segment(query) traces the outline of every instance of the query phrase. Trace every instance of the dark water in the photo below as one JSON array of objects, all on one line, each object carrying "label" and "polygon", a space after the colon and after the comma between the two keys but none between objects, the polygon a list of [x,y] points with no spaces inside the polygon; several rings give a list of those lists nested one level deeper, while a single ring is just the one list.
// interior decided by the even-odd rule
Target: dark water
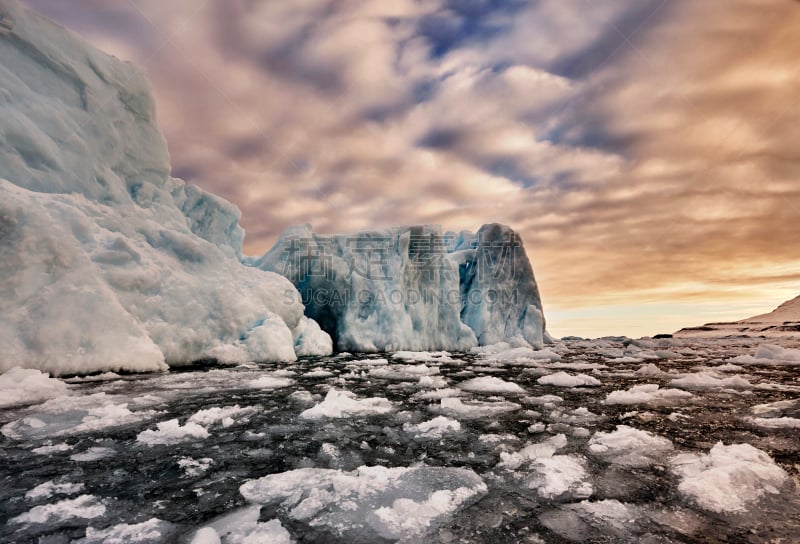
[{"label": "dark water", "polygon": [[[229,367],[209,365],[157,375],[134,375],[90,381],[71,380],[71,396],[37,405],[0,411],[4,435],[0,442],[0,540],[4,542],[72,542],[87,537],[87,527],[98,530],[160,519],[157,531],[117,541],[190,542],[195,530],[247,504],[238,488],[246,481],[301,468],[335,469],[345,473],[363,466],[465,468],[480,476],[488,489],[431,521],[425,531],[410,532],[403,542],[616,542],[687,543],[728,542],[779,543],[800,542],[800,501],[795,487],[800,478],[800,428],[766,428],[753,423],[751,407],[800,397],[800,367],[745,365],[714,374],[720,379],[740,376],[751,387],[696,389],[690,401],[604,405],[607,394],[639,384],[668,385],[671,379],[723,365],[728,358],[753,352],[759,340],[663,341],[661,345],[644,346],[646,361],[635,347],[622,359],[623,342],[572,342],[554,348],[562,359],[512,362],[461,353],[435,361],[405,361],[387,356],[342,356],[305,359],[290,365],[258,364]],[[749,444],[768,454],[789,476],[777,489],[769,489],[739,512],[712,511],[682,491],[669,459],[680,453],[706,454],[719,440],[727,444]],[[539,492],[530,459],[511,469],[503,459],[529,444],[542,442],[562,433],[567,441],[556,454],[581,461],[591,496],[572,490],[547,496]],[[587,447],[595,432],[611,432],[621,424],[669,439],[675,447],[636,467],[593,452]],[[367,525],[346,532],[296,516],[280,501],[262,505],[260,520],[278,519],[295,542],[397,542]],[[176,419],[182,424],[202,409],[234,406],[253,409],[232,415],[230,420],[204,424],[208,436],[179,438],[168,444],[149,445],[136,437],[159,422]],[[390,413],[319,419],[302,419],[301,412],[321,402],[330,387],[364,398],[381,397],[393,404]],[[520,385],[524,393],[464,392],[459,398],[464,404],[489,409],[487,415],[453,412],[423,394],[482,376],[492,376]],[[26,512],[89,494],[82,517],[58,512],[36,522]],[[540,376],[557,371],[593,376],[600,386],[571,388],[538,384]],[[442,415],[459,422],[460,430],[449,429],[440,436],[420,436],[409,427]],[[36,486],[48,482],[83,485],[82,489],[38,497],[25,497]],[[285,388],[254,387],[251,382],[263,376],[292,380]],[[800,417],[800,405],[787,405],[769,416]],[[652,362],[666,373],[655,376],[638,375],[635,371]],[[548,403],[542,395],[557,395],[563,400]],[[369,364],[384,357],[389,365]],[[100,515],[91,505],[104,507]]]}]

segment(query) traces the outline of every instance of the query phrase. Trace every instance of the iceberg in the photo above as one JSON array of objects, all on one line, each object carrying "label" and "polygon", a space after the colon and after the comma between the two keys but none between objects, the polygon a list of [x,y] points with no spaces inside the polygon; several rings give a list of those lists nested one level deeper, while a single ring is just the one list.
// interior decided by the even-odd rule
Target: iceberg
[{"label": "iceberg", "polygon": [[262,258],[244,256],[240,209],[229,202],[172,176],[166,142],[156,122],[155,103],[142,70],[104,53],[49,20],[25,9],[17,0],[0,0],[0,347],[0,373],[16,367],[40,370],[54,377],[95,372],[156,371],[209,359],[227,363],[258,361],[290,362],[301,356],[329,355],[335,348],[355,352],[469,350],[478,346],[502,343],[510,348],[541,348],[547,338],[538,287],[519,236],[509,226],[486,224],[477,232],[446,232],[437,226],[403,227],[344,235],[319,236],[307,225],[290,228]]},{"label": "iceberg", "polygon": [[280,274],[289,279],[302,295],[306,315],[318,323],[334,340],[339,350],[355,352],[466,350],[476,347],[504,342],[513,347],[541,348],[547,338],[540,295],[531,265],[519,236],[508,226],[488,223],[475,232],[446,232],[438,225],[410,226],[345,234],[323,235],[314,233],[310,225],[299,225],[286,230],[273,248],[260,258],[244,258],[245,262],[260,269]]},{"label": "iceberg", "polygon": [[241,264],[243,231],[239,224],[240,212],[233,204],[171,176],[167,145],[156,123],[154,101],[143,73],[137,67],[101,52],[56,24],[23,8],[16,0],[1,0],[0,5],[0,281],[0,372],[15,367],[33,368],[55,375],[101,371],[155,371],[208,358],[234,362],[249,360],[290,361],[300,355],[330,354],[330,341],[304,317],[301,299],[292,284],[279,275]]}]

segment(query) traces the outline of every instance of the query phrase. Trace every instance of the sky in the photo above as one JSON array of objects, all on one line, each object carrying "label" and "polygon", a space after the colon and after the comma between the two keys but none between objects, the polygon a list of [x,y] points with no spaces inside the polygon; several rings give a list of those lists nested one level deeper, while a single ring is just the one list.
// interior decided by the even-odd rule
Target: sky
[{"label": "sky", "polygon": [[329,233],[434,222],[452,230],[475,229],[489,221],[509,224],[521,234],[539,282],[549,331],[556,336],[651,335],[711,321],[733,320],[765,312],[800,293],[800,2],[791,0],[160,0],[25,0],[28,5],[77,32],[103,50],[143,66],[152,83],[161,126],[168,142],[174,175],[227,198],[242,208],[246,253],[263,254],[287,226],[310,222],[316,232]]}]

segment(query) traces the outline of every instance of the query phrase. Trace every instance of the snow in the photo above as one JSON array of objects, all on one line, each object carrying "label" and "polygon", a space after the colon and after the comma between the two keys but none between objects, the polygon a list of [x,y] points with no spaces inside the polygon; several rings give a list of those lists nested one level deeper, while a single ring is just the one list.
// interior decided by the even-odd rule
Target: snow
[{"label": "snow", "polygon": [[87,528],[85,538],[77,541],[77,544],[153,544],[164,541],[164,537],[172,531],[172,525],[155,517],[143,522],[134,524],[119,524],[103,529],[97,529],[91,526]]},{"label": "snow", "polygon": [[559,450],[567,445],[567,440],[565,434],[559,434],[541,442],[528,445],[519,451],[514,453],[508,453],[502,452],[500,455],[501,462],[498,466],[511,470],[517,469],[524,464],[537,459],[547,457],[551,457]]},{"label": "snow", "polygon": [[488,489],[481,478],[469,469],[424,467],[402,468],[388,468],[380,466],[362,466],[351,473],[330,469],[306,468],[270,475],[243,484],[239,491],[248,502],[277,507],[291,519],[309,526],[326,529],[340,538],[355,537],[360,541],[398,540],[419,537],[486,493]]},{"label": "snow", "polygon": [[457,385],[460,389],[471,392],[498,393],[503,393],[524,394],[525,390],[516,383],[505,381],[499,378],[491,376],[484,376],[471,379]]},{"label": "snow", "polygon": [[446,434],[461,431],[461,424],[456,420],[442,416],[438,416],[430,420],[417,424],[406,423],[402,426],[404,431],[414,435],[415,438],[440,438]]},{"label": "snow", "polygon": [[785,363],[800,363],[800,349],[791,349],[782,347],[777,345],[767,344],[763,344],[758,346],[754,355],[755,360],[767,360]]},{"label": "snow", "polygon": [[111,448],[99,446],[93,446],[88,448],[83,452],[71,455],[70,459],[77,462],[92,462],[114,456],[118,452]]},{"label": "snow", "polygon": [[157,423],[157,430],[147,430],[143,431],[137,435],[137,441],[151,446],[158,445],[168,445],[178,443],[186,440],[199,439],[206,439],[209,435],[207,429],[194,422],[189,421],[184,425],[180,425],[177,419],[173,419]]},{"label": "snow", "polygon": [[195,477],[203,475],[214,463],[213,459],[209,458],[194,459],[189,457],[185,457],[178,460],[178,465],[184,472],[187,477]]},{"label": "snow", "polygon": [[705,390],[722,388],[741,389],[748,389],[753,386],[745,379],[738,376],[722,377],[712,372],[697,372],[699,373],[688,374],[680,378],[673,379],[668,383],[672,386],[684,389],[701,391]]},{"label": "snow", "polygon": [[536,382],[542,385],[553,385],[553,386],[570,388],[588,386],[600,386],[601,382],[595,378],[584,374],[572,375],[562,371],[540,377]]},{"label": "snow", "polygon": [[356,352],[466,350],[476,346],[506,341],[515,346],[542,348],[545,326],[540,297],[531,266],[518,235],[505,225],[483,225],[477,234],[459,235],[443,232],[440,226],[400,227],[338,235],[316,235],[309,225],[293,226],[283,233],[274,247],[262,257],[246,261],[261,269],[285,275],[299,288],[306,304],[305,314],[315,319],[328,331],[334,334],[337,349]]},{"label": "snow", "polygon": [[652,404],[669,404],[682,403],[694,397],[690,392],[677,389],[662,389],[656,384],[634,385],[626,391],[614,391],[608,394],[604,402],[607,405]]},{"label": "snow", "polygon": [[417,365],[388,365],[377,368],[372,368],[368,371],[371,377],[395,380],[417,380],[421,377],[439,374],[439,369],[436,367],[432,367],[425,364]]},{"label": "snow", "polygon": [[65,499],[55,503],[37,506],[9,520],[9,524],[56,524],[74,518],[91,519],[103,516],[106,511],[106,506],[96,497],[92,495],[82,495],[72,499]]},{"label": "snow", "polygon": [[302,412],[299,417],[306,419],[339,418],[355,416],[386,414],[394,410],[392,405],[386,398],[369,398],[359,399],[353,394],[347,391],[341,391],[331,388],[322,402]]},{"label": "snow", "polygon": [[219,535],[215,529],[211,527],[205,527],[198,530],[195,534],[190,544],[221,544],[221,540]]},{"label": "snow", "polygon": [[15,367],[8,370],[0,376],[0,408],[24,404],[31,404],[68,394],[70,389],[65,383],[58,379],[50,378],[49,374],[33,369]]},{"label": "snow", "polygon": [[615,431],[609,432],[596,432],[587,445],[590,453],[610,463],[630,467],[641,467],[663,462],[665,455],[671,452],[673,448],[671,441],[646,431],[639,430],[625,425],[618,425]]},{"label": "snow", "polygon": [[66,30],[29,11],[13,0],[2,3],[3,39],[0,43],[0,75],[4,97],[0,102],[0,162],[3,166],[0,189],[0,342],[3,346],[0,372],[14,367],[35,368],[53,376],[100,371],[160,371],[169,365],[216,357],[226,362],[295,360],[295,335],[302,354],[327,352],[323,336],[304,320],[300,295],[285,278],[241,263],[243,232],[238,223],[241,212],[231,203],[172,177],[166,143],[155,122],[155,104],[142,70],[99,51]]},{"label": "snow", "polygon": [[723,513],[744,511],[766,494],[778,494],[781,487],[789,478],[788,474],[781,468],[764,452],[748,444],[725,445],[720,441],[706,454],[681,454],[671,460],[672,471],[681,479],[677,490],[703,508],[715,512]]},{"label": "snow", "polygon": [[430,352],[424,351],[420,352],[406,351],[398,351],[393,353],[392,354],[392,358],[410,362],[455,362],[450,356],[450,353],[446,351]]}]

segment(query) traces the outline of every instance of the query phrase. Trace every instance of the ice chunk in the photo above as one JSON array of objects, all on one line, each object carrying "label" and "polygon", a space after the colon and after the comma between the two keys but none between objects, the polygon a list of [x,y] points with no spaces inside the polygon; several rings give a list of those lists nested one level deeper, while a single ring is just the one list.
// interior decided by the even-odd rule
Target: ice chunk
[{"label": "ice chunk", "polygon": [[748,444],[725,445],[719,441],[708,454],[684,454],[676,456],[671,462],[672,471],[681,478],[678,490],[706,510],[723,513],[744,511],[766,494],[778,494],[782,485],[789,479],[788,474],[781,468],[764,452]]},{"label": "ice chunk", "polygon": [[672,451],[673,446],[670,440],[653,434],[649,432],[640,430],[624,425],[618,425],[615,431],[609,432],[596,432],[589,442],[588,447],[590,453],[610,463],[631,467],[640,467],[665,462],[665,456]]},{"label": "ice chunk", "polygon": [[711,372],[697,372],[699,373],[688,374],[682,377],[671,380],[670,385],[683,389],[695,390],[700,391],[705,390],[722,388],[739,389],[748,389],[752,387],[749,381],[739,376],[721,377]]},{"label": "ice chunk", "polygon": [[455,362],[455,360],[450,357],[450,353],[445,351],[431,352],[426,352],[398,351],[392,354],[392,358],[399,359],[403,361],[414,362]]},{"label": "ice chunk", "polygon": [[559,450],[567,445],[567,440],[565,434],[559,434],[538,443],[530,444],[516,453],[508,453],[502,452],[500,455],[501,460],[499,467],[512,470],[516,469],[526,463],[540,458],[551,457]]},{"label": "ice chunk", "polygon": [[288,387],[294,384],[294,380],[290,378],[272,375],[266,375],[250,381],[248,387],[256,389],[265,389],[263,390],[278,389]]},{"label": "ice chunk", "polygon": [[165,445],[174,444],[182,441],[196,439],[204,439],[208,437],[209,433],[204,427],[192,422],[187,422],[184,426],[180,425],[177,419],[173,419],[157,423],[157,430],[147,430],[140,432],[137,436],[137,441],[151,446],[156,445]]},{"label": "ice chunk", "polygon": [[589,386],[600,386],[601,382],[595,378],[584,374],[572,375],[562,371],[540,377],[537,382],[542,385],[550,385],[569,388]]},{"label": "ice chunk", "polygon": [[796,363],[800,364],[800,349],[794,349],[784,348],[777,345],[767,344],[763,344],[758,346],[754,355],[755,359],[776,361],[788,363]]},{"label": "ice chunk", "polygon": [[68,482],[60,483],[55,483],[52,479],[36,486],[25,494],[26,499],[35,500],[49,498],[54,495],[73,495],[78,493],[84,489],[84,483],[72,483]]},{"label": "ice chunk", "polygon": [[776,418],[745,418],[746,421],[758,427],[769,429],[788,429],[795,428],[800,429],[800,419],[791,417],[780,417]]},{"label": "ice chunk", "polygon": [[293,334],[304,314],[299,294],[285,278],[247,266],[240,261],[243,232],[238,223],[240,213],[234,205],[171,177],[166,142],[156,124],[154,100],[143,72],[130,63],[102,53],[63,28],[26,10],[16,1],[2,2],[2,29],[0,33],[0,81],[4,82],[0,104],[0,165],[0,342],[3,346],[0,372],[16,366],[40,369],[54,376],[107,370],[154,371],[165,369],[165,363],[185,364],[219,354],[234,360],[294,360]]},{"label": "ice chunk", "polygon": [[184,472],[187,477],[195,477],[203,475],[214,463],[213,459],[209,458],[194,459],[189,457],[184,457],[179,459],[177,464]]},{"label": "ice chunk", "polygon": [[404,468],[367,467],[363,466],[352,472],[306,468],[267,476],[241,485],[240,492],[249,502],[277,506],[283,515],[297,522],[328,531],[335,538],[343,540],[378,541],[382,538],[393,540],[420,537],[487,492],[487,487],[479,476],[467,469],[422,467]]},{"label": "ice chunk", "polygon": [[56,398],[26,410],[26,416],[2,426],[2,434],[13,439],[51,437],[95,431],[138,422],[153,417],[156,412],[148,411],[133,412],[128,408],[129,402],[115,402],[116,398],[102,393],[92,395]]},{"label": "ice chunk", "polygon": [[518,235],[508,227],[494,224],[484,226],[468,240],[456,240],[438,226],[402,227],[343,235],[315,235],[308,225],[294,226],[282,234],[276,245],[260,259],[249,261],[259,268],[283,274],[302,290],[307,315],[317,320],[323,329],[333,336],[339,349],[364,352],[444,349],[464,351],[476,345],[507,341],[515,346],[541,347],[544,340],[544,321],[540,297],[531,266]]},{"label": "ice chunk", "polygon": [[484,376],[471,379],[458,384],[458,387],[466,391],[474,392],[497,393],[503,393],[524,394],[525,390],[516,383],[505,381],[499,378],[491,376]]},{"label": "ice chunk", "polygon": [[608,394],[603,404],[611,405],[646,404],[672,404],[684,402],[694,397],[690,392],[677,389],[661,389],[657,384],[645,384],[633,386],[626,391],[614,391]]},{"label": "ice chunk", "polygon": [[198,411],[188,419],[188,423],[193,423],[204,427],[208,427],[216,424],[220,424],[224,427],[229,427],[238,421],[243,423],[247,421],[249,416],[256,412],[261,407],[255,406],[245,407],[243,408],[238,405],[228,407],[214,407]]},{"label": "ice chunk", "polygon": [[303,316],[294,331],[294,346],[297,356],[326,356],[333,354],[333,343],[329,334],[321,329],[317,322],[304,316]]},{"label": "ice chunk", "polygon": [[190,544],[221,544],[221,540],[219,535],[215,529],[211,527],[204,527],[197,531],[192,539]]},{"label": "ice chunk", "polygon": [[92,495],[82,495],[73,499],[67,499],[51,504],[37,506],[9,520],[9,524],[55,524],[75,518],[88,519],[96,518],[104,515],[107,507],[96,497]]},{"label": "ice chunk", "polygon": [[368,371],[371,377],[397,380],[417,380],[422,376],[427,376],[439,374],[439,369],[436,367],[430,367],[423,363],[418,365],[388,365],[377,368],[372,368]]},{"label": "ice chunk", "polygon": [[431,410],[470,419],[496,416],[504,413],[516,411],[521,407],[518,404],[504,401],[500,402],[492,402],[470,401],[466,403],[462,402],[459,398],[449,397],[445,397],[440,400],[440,406],[431,406]]},{"label": "ice chunk", "polygon": [[394,410],[392,405],[386,398],[369,398],[359,399],[352,393],[331,388],[322,402],[302,412],[299,417],[306,419],[339,418],[346,417],[381,414],[385,414]]},{"label": "ice chunk", "polygon": [[97,529],[91,526],[86,529],[86,537],[77,541],[76,544],[154,544],[162,542],[175,530],[171,524],[157,518],[152,518],[144,522],[133,524],[120,524],[111,526],[104,529]]},{"label": "ice chunk", "polygon": [[556,455],[549,457],[540,457],[533,462],[530,468],[532,475],[526,478],[525,486],[535,489],[540,497],[550,499],[559,498],[584,499],[593,495],[594,489],[590,481],[584,457],[574,455]]},{"label": "ice chunk", "polygon": [[0,408],[24,404],[31,404],[68,394],[69,388],[65,383],[58,379],[50,378],[49,374],[33,369],[26,369],[15,367],[8,370],[0,376]]},{"label": "ice chunk", "polygon": [[98,446],[94,446],[89,448],[88,448],[83,452],[71,455],[70,459],[77,462],[92,462],[114,456],[118,453],[113,448]]},{"label": "ice chunk", "polygon": [[417,438],[440,438],[446,434],[461,431],[461,424],[456,420],[442,416],[438,416],[430,420],[417,424],[406,423],[402,426],[404,431],[412,434]]}]

